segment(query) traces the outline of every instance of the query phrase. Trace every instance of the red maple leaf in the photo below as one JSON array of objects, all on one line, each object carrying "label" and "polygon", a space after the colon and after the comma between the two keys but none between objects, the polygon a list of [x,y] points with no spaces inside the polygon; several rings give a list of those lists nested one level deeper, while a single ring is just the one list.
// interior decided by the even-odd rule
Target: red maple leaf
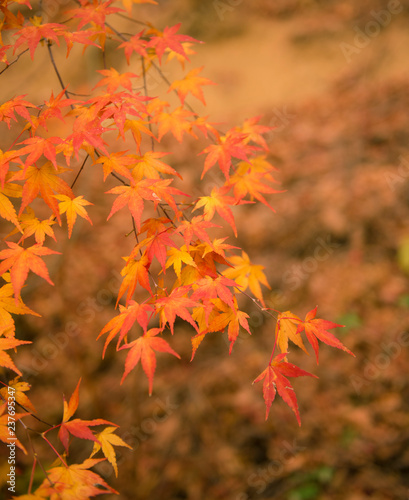
[{"label": "red maple leaf", "polygon": [[264,379],[263,386],[263,394],[266,406],[266,420],[267,420],[272,403],[275,400],[276,390],[282,398],[295,413],[299,426],[301,424],[297,400],[294,390],[289,381],[286,377],[312,376],[312,377],[317,378],[316,376],[305,371],[290,363],[283,361],[288,353],[281,353],[275,357],[273,361],[269,365],[253,382],[253,384]]},{"label": "red maple leaf", "polygon": [[179,354],[174,351],[164,339],[156,337],[162,330],[158,328],[153,328],[144,333],[145,334],[129,344],[122,345],[121,349],[130,349],[125,362],[125,370],[121,380],[121,384],[132,369],[141,361],[143,369],[149,380],[149,395],[153,394],[152,393],[154,372],[156,367],[156,360],[155,351],[163,352],[167,352],[175,356],[180,359]]},{"label": "red maple leaf", "polygon": [[129,303],[128,307],[120,306],[120,314],[109,321],[101,331],[96,339],[98,339],[104,334],[111,330],[105,342],[103,353],[103,357],[104,357],[106,349],[113,338],[119,333],[119,338],[117,344],[117,351],[119,348],[119,344],[137,321],[139,325],[143,328],[144,332],[146,332],[150,316],[153,310],[151,305],[144,303],[140,304],[132,300]]},{"label": "red maple leaf", "polygon": [[298,325],[296,333],[298,334],[305,330],[307,338],[313,348],[316,355],[317,364],[319,363],[318,342],[317,338],[328,345],[329,345],[345,351],[355,357],[355,355],[338,340],[334,335],[326,330],[338,327],[344,327],[344,325],[337,324],[330,321],[315,318],[317,310],[317,305],[315,308],[306,314],[305,321],[301,321]]}]

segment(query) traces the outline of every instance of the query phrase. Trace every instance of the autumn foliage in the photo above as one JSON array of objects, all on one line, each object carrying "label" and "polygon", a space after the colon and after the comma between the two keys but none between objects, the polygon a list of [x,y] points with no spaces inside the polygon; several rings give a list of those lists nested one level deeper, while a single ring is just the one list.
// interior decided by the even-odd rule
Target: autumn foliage
[{"label": "autumn foliage", "polygon": [[[108,177],[116,179],[116,186],[106,191],[105,198],[111,207],[107,219],[110,225],[121,212],[129,218],[129,232],[135,247],[125,258],[118,248],[118,262],[123,262],[122,279],[112,319],[94,336],[103,357],[108,349],[127,352],[121,384],[140,363],[149,383],[149,394],[154,390],[155,365],[165,355],[181,356],[172,348],[172,336],[178,334],[178,323],[183,320],[191,326],[192,358],[208,334],[227,335],[231,352],[241,330],[251,333],[246,312],[240,309],[241,297],[251,298],[254,305],[277,321],[265,369],[253,381],[262,382],[267,418],[277,391],[301,423],[297,402],[289,377],[314,376],[288,361],[290,341],[306,352],[303,337],[310,343],[318,361],[319,341],[353,354],[328,330],[342,326],[316,317],[316,306],[301,319],[290,311],[280,312],[266,307],[262,291],[269,287],[263,266],[253,263],[247,253],[232,243],[238,232],[234,214],[236,205],[262,203],[271,210],[270,197],[281,190],[274,177],[275,167],[270,163],[268,147],[263,135],[270,131],[257,116],[224,132],[194,110],[195,100],[205,104],[204,87],[212,84],[203,67],[187,69],[183,78],[169,82],[161,69],[166,64],[188,65],[196,39],[180,33],[180,24],[159,29],[138,19],[138,3],[157,3],[152,0],[95,1],[82,0],[68,5],[59,22],[45,22],[39,14],[39,2],[1,0],[0,53],[2,86],[7,85],[7,71],[13,64],[29,64],[40,51],[48,51],[49,68],[58,78],[62,88],[46,88],[48,97],[42,102],[30,102],[29,84],[26,95],[14,95],[0,105],[0,128],[14,138],[0,150],[0,214],[8,228],[0,253],[0,361],[5,377],[1,391],[0,439],[7,444],[10,437],[6,411],[7,391],[12,387],[18,409],[13,418],[18,422],[15,442],[23,454],[33,452],[23,441],[26,418],[42,418],[26,394],[31,388],[9,354],[28,342],[19,339],[13,315],[38,314],[23,303],[21,294],[32,272],[54,285],[47,267],[47,256],[60,253],[52,248],[56,246],[55,224],[66,229],[66,237],[71,238],[79,216],[92,225],[93,204],[77,189],[78,176],[92,176],[93,182],[102,184]],[[35,491],[30,483],[25,499],[66,498],[85,499],[114,490],[91,468],[101,460],[108,460],[118,475],[115,447],[128,445],[115,433],[117,425],[104,419],[84,420],[76,416],[80,389],[80,381],[67,402],[61,395],[62,421],[48,425],[41,434],[57,461],[44,472],[44,480]],[[199,155],[202,160],[201,180],[211,169],[220,171],[220,184],[196,199],[185,185],[181,174],[172,164],[171,151],[163,149],[162,139],[172,137],[175,147],[187,138],[208,142]],[[85,95],[61,77],[54,55],[55,47],[65,44],[67,59],[75,45],[99,51],[101,64],[95,86]],[[69,456],[72,440],[87,440],[93,442],[92,454],[81,464],[70,463]],[[167,94],[159,95],[149,89],[146,77],[152,73],[166,82]],[[135,34],[123,33],[114,27],[119,15],[135,19]],[[107,42],[116,49],[115,67],[108,67],[104,54]],[[226,237],[214,237],[214,230],[222,227]],[[178,98],[177,106],[168,103],[170,92]],[[142,289],[145,299],[137,302],[134,294]],[[33,472],[39,464],[33,454]]]}]

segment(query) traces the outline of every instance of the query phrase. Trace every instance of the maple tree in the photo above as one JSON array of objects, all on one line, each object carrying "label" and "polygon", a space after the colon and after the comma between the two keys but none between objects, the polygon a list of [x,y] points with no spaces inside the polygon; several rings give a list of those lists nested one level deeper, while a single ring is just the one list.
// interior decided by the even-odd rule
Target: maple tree
[{"label": "maple tree", "polygon": [[[39,314],[23,303],[21,293],[32,272],[54,285],[46,265],[47,256],[60,254],[51,248],[57,241],[52,225],[66,227],[70,239],[79,216],[92,225],[92,204],[77,189],[77,178],[100,171],[101,189],[108,177],[116,180],[116,186],[106,191],[106,200],[111,206],[107,221],[126,211],[135,243],[133,251],[125,258],[115,315],[94,337],[106,340],[100,351],[103,357],[113,340],[117,351],[128,350],[121,385],[140,362],[152,392],[158,352],[181,357],[170,345],[180,319],[191,325],[192,359],[208,333],[227,334],[231,352],[241,329],[251,334],[247,313],[239,309],[240,296],[252,297],[253,304],[277,322],[272,339],[272,352],[266,368],[253,382],[262,381],[267,418],[277,391],[301,423],[296,396],[288,377],[314,376],[288,361],[290,341],[306,352],[303,333],[313,349],[318,363],[318,340],[352,354],[329,330],[343,325],[316,318],[317,308],[307,313],[304,321],[290,311],[281,312],[266,308],[262,287],[270,288],[262,265],[254,264],[245,251],[212,235],[213,229],[228,226],[237,238],[238,232],[234,215],[234,206],[259,202],[272,209],[265,196],[277,193],[274,167],[268,160],[268,147],[263,135],[271,129],[260,124],[260,117],[246,119],[243,124],[222,132],[189,104],[189,98],[206,104],[202,87],[212,84],[202,67],[190,69],[183,78],[169,82],[161,68],[166,63],[179,63],[184,71],[194,44],[201,42],[179,32],[180,24],[159,30],[137,18],[137,3],[157,4],[153,0],[93,1],[83,0],[73,3],[57,22],[44,22],[40,14],[41,4],[27,0],[2,0],[0,32],[0,78],[6,81],[8,69],[25,57],[33,61],[40,50],[48,52],[51,71],[57,75],[61,89],[47,89],[49,96],[42,102],[31,103],[29,95],[12,96],[0,106],[0,126],[9,130],[15,139],[0,152],[0,215],[9,229],[0,253],[0,365],[13,373],[1,390],[0,439],[6,443],[9,436],[5,411],[8,390],[12,389],[19,411],[13,417],[26,429],[25,421],[30,415],[49,427],[40,434],[56,456],[56,461],[44,473],[44,480],[35,491],[30,483],[27,494],[16,498],[28,499],[63,498],[84,499],[114,491],[101,477],[90,469],[104,458],[92,458],[101,451],[118,476],[115,446],[128,446],[115,432],[118,426],[104,419],[85,420],[72,418],[79,405],[79,381],[68,403],[64,398],[61,422],[53,426],[42,421],[27,395],[30,387],[7,351],[29,343],[18,339],[13,314]],[[171,151],[162,151],[161,140],[166,136],[182,143],[186,135],[209,143],[200,153],[203,164],[201,179],[212,169],[220,169],[220,183],[208,194],[194,198],[183,190],[183,176],[164,159]],[[65,42],[68,59],[75,43],[104,53],[108,39],[118,53],[114,67],[108,68],[103,55],[96,85],[84,96],[61,78],[54,56],[54,48]],[[94,449],[81,464],[69,464],[69,450],[73,439],[91,441]],[[117,15],[135,18],[144,28],[136,34],[122,33],[112,23]],[[164,96],[149,94],[147,77],[152,71],[164,80],[168,90]],[[139,287],[146,299],[137,303],[135,294]],[[29,453],[19,438],[13,438],[23,453]],[[170,92],[178,101],[176,106],[165,100]],[[59,446],[48,437],[54,430]],[[75,175],[70,184],[66,181],[69,171]],[[34,452],[33,474],[39,462]],[[138,73],[122,70],[131,65]],[[58,135],[52,135],[58,122]]]}]

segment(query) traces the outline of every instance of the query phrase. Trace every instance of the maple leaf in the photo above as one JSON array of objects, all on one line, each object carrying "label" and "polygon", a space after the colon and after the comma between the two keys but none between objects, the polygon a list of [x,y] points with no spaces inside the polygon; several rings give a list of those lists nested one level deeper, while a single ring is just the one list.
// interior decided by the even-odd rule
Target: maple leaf
[{"label": "maple leaf", "polygon": [[[10,415],[8,411],[6,411],[8,407],[7,404],[7,398],[6,401],[0,405],[0,440],[4,443],[9,446],[13,444],[17,446],[26,454],[28,453],[25,448],[21,443],[16,437],[13,430],[9,427],[10,419]],[[29,415],[29,413],[13,413],[13,420],[16,421],[25,416]]]},{"label": "maple leaf", "polygon": [[276,391],[292,410],[295,414],[299,425],[301,424],[297,400],[293,387],[286,377],[291,377],[310,376],[316,378],[316,376],[301,369],[295,365],[284,361],[285,356],[289,353],[281,353],[275,357],[269,365],[253,382],[253,384],[264,379],[263,386],[263,394],[266,406],[266,420],[267,420],[272,403],[275,399]]},{"label": "maple leaf", "polygon": [[246,134],[238,133],[234,131],[229,131],[226,135],[222,136],[217,139],[217,144],[212,144],[205,148],[200,154],[207,154],[201,178],[203,178],[207,171],[217,162],[226,179],[229,179],[229,172],[232,161],[232,157],[240,159],[248,162],[248,155],[257,148],[250,146],[246,143]]},{"label": "maple leaf", "polygon": [[60,178],[57,174],[66,170],[61,167],[56,171],[50,162],[47,162],[39,168],[34,166],[30,166],[24,171],[22,170],[13,176],[13,180],[25,180],[22,192],[22,202],[19,213],[20,215],[28,205],[39,195],[40,195],[56,217],[59,223],[61,223],[60,215],[57,201],[54,196],[54,193],[63,194],[73,198],[72,190],[64,180]]},{"label": "maple leaf", "polygon": [[209,236],[206,232],[207,228],[214,227],[221,227],[209,222],[204,220],[203,216],[194,216],[191,221],[183,220],[178,227],[175,232],[178,233],[182,233],[185,242],[186,248],[188,248],[192,239],[193,235],[195,235],[202,240],[211,244]]},{"label": "maple leaf", "polygon": [[149,100],[150,98],[139,93],[118,92],[116,93],[108,93],[102,96],[98,96],[95,100],[96,104],[100,100],[100,105],[103,104],[103,110],[99,120],[102,122],[107,119],[113,119],[119,131],[120,136],[124,139],[125,125],[128,115],[140,118],[146,116],[146,106],[145,101]]},{"label": "maple leaf", "polygon": [[[167,63],[174,59],[177,59],[180,63],[183,69],[185,68],[186,57],[168,48],[167,51],[168,55],[167,59]],[[196,52],[195,51],[191,49],[192,43],[188,42],[182,42],[182,45],[184,49],[185,53],[185,54],[190,55],[196,54]]]},{"label": "maple leaf", "polygon": [[40,245],[36,244],[26,249],[13,242],[5,242],[10,248],[0,251],[0,260],[4,260],[0,265],[0,275],[9,270],[14,291],[16,304],[17,304],[21,289],[27,278],[28,271],[31,270],[52,285],[54,285],[50,278],[46,267],[40,256],[54,254],[60,254],[60,252],[54,251]]},{"label": "maple leaf", "polygon": [[156,300],[154,305],[155,305],[156,310],[159,314],[162,328],[168,323],[170,327],[173,336],[174,330],[174,324],[177,316],[188,322],[197,330],[198,330],[197,324],[196,324],[187,308],[194,307],[198,305],[196,301],[186,296],[190,287],[180,287],[173,290],[169,296],[163,297]]},{"label": "maple leaf", "polygon": [[192,338],[192,360],[198,347],[207,333],[224,331],[227,326],[228,339],[230,343],[229,354],[231,354],[233,346],[239,334],[240,326],[246,330],[251,335],[247,319],[249,317],[245,312],[238,310],[236,298],[234,296],[234,307],[232,308],[220,299],[212,300],[212,305],[208,304],[195,309],[192,316],[199,325],[200,333]]},{"label": "maple leaf", "polygon": [[0,365],[14,371],[16,373],[22,377],[22,374],[15,365],[9,355],[4,351],[9,349],[14,348],[20,345],[32,343],[28,341],[23,341],[12,338],[0,338]]},{"label": "maple leaf", "polygon": [[67,220],[68,226],[68,237],[71,237],[73,227],[77,217],[77,215],[85,219],[92,225],[92,222],[87,213],[84,207],[88,205],[94,205],[90,202],[84,200],[82,195],[72,199],[68,196],[64,195],[55,195],[55,198],[60,201],[59,206],[59,210],[60,214],[66,213]]},{"label": "maple leaf", "polygon": [[146,246],[146,256],[150,264],[155,256],[161,265],[163,271],[165,272],[166,268],[167,247],[178,248],[176,244],[171,239],[168,233],[169,229],[166,228],[161,231],[157,233],[152,234],[148,237],[141,241],[135,248],[132,253],[133,256],[136,255],[139,250]]},{"label": "maple leaf", "polygon": [[[66,31],[63,35],[67,48],[67,52],[66,57],[68,58],[74,43],[78,43],[83,44],[86,46],[94,46],[98,48],[103,48],[103,43],[105,39],[105,32],[96,28],[88,30],[72,31]],[[98,37],[99,37],[101,41],[101,45],[99,45],[92,39]]]},{"label": "maple leaf", "polygon": [[63,417],[58,434],[58,436],[66,451],[68,454],[69,440],[69,433],[81,439],[85,439],[94,441],[98,441],[97,439],[89,427],[99,425],[115,425],[103,419],[95,419],[91,421],[78,419],[70,420],[78,408],[79,398],[79,387],[82,379],[80,379],[70,399],[68,404],[64,397],[64,406]]},{"label": "maple leaf", "polygon": [[132,176],[129,169],[130,165],[135,165],[136,161],[133,156],[125,155],[125,151],[120,151],[118,152],[114,152],[106,156],[100,156],[95,163],[98,164],[102,164],[103,168],[104,176],[104,181],[112,172],[116,172],[132,181]]},{"label": "maple leaf", "polygon": [[126,262],[126,266],[121,270],[121,274],[124,278],[119,291],[118,294],[117,304],[127,289],[126,303],[128,303],[134,293],[138,282],[144,288],[152,295],[152,292],[149,281],[149,269],[151,262],[145,252],[140,259],[135,259],[132,253],[130,257],[125,257]]},{"label": "maple leaf", "polygon": [[14,35],[19,37],[14,44],[14,49],[13,53],[15,53],[18,47],[26,44],[30,50],[30,54],[32,61],[34,58],[34,54],[40,40],[45,39],[54,41],[59,46],[59,36],[63,36],[67,29],[63,24],[51,23],[41,24],[42,18],[35,16],[30,19],[32,26],[25,26]]},{"label": "maple leaf", "polygon": [[188,60],[186,52],[181,42],[190,42],[203,43],[191,37],[186,35],[176,34],[182,24],[180,23],[171,27],[166,27],[162,33],[157,31],[157,35],[151,37],[151,39],[148,44],[148,47],[154,47],[160,63],[163,54],[168,47],[175,52],[179,54]]},{"label": "maple leaf", "polygon": [[24,100],[25,95],[21,95],[3,103],[0,107],[0,121],[5,121],[9,129],[11,120],[17,121],[15,113],[16,113],[25,119],[29,122],[31,122],[31,118],[29,112],[26,108],[38,108],[29,102]]},{"label": "maple leaf", "polygon": [[36,413],[35,408],[25,393],[30,390],[31,386],[27,382],[19,381],[19,375],[12,380],[4,387],[0,389],[0,393],[2,398],[6,401],[8,396],[10,393],[9,387],[12,389],[12,393],[15,399],[16,403],[22,406],[26,410]]},{"label": "maple leaf", "polygon": [[23,240],[34,234],[35,239],[36,243],[43,245],[45,239],[45,235],[48,235],[56,241],[55,235],[53,230],[51,226],[57,222],[51,218],[46,219],[41,221],[35,216],[34,212],[30,207],[26,208],[27,213],[22,214],[21,219],[21,226],[23,229],[23,235],[20,240],[19,243]]},{"label": "maple leaf", "polygon": [[144,332],[146,332],[149,320],[149,316],[153,311],[153,307],[149,304],[144,303],[140,304],[132,300],[129,303],[128,307],[125,307],[119,304],[120,314],[109,321],[98,335],[97,340],[103,335],[111,330],[105,342],[103,353],[103,357],[104,357],[106,349],[113,338],[119,333],[119,338],[117,344],[117,351],[119,348],[119,344],[137,321],[142,328]]},{"label": "maple leaf", "polygon": [[155,336],[163,331],[159,328],[153,328],[144,333],[145,334],[129,344],[122,345],[121,349],[130,349],[125,362],[125,370],[121,380],[121,384],[132,369],[133,369],[140,360],[145,373],[148,378],[149,384],[149,395],[152,395],[153,383],[153,379],[156,366],[156,360],[155,351],[167,352],[175,356],[180,359],[179,354],[174,351],[164,339]]},{"label": "maple leaf", "polygon": [[51,95],[49,100],[44,102],[44,106],[41,114],[45,119],[51,118],[55,118],[59,119],[63,121],[63,117],[61,111],[62,108],[69,107],[79,102],[78,100],[69,98],[65,98],[66,94],[66,88],[64,88],[55,98],[52,90]]},{"label": "maple leaf", "polygon": [[9,221],[13,223],[20,232],[23,232],[17,217],[17,215],[13,205],[7,196],[0,192],[0,216],[4,219]]},{"label": "maple leaf", "polygon": [[[24,304],[19,296],[17,303],[13,297],[13,287],[11,283],[7,283],[0,288],[0,336],[10,337],[14,337],[15,329],[15,324],[11,314],[31,314],[37,316],[41,316]],[[7,275],[3,275],[4,278]]]},{"label": "maple leaf", "polygon": [[55,144],[59,145],[62,143],[62,139],[58,137],[54,137],[44,138],[39,136],[35,136],[21,142],[20,144],[29,144],[19,150],[19,156],[29,154],[25,161],[26,166],[34,164],[39,158],[43,155],[49,160],[51,161],[55,169],[57,170],[56,158],[56,148]]},{"label": "maple leaf", "polygon": [[181,80],[174,80],[168,91],[176,90],[183,106],[186,96],[189,92],[198,99],[205,105],[206,104],[201,86],[208,85],[216,85],[211,80],[197,75],[203,70],[203,67],[193,69]]},{"label": "maple leaf", "polygon": [[118,470],[115,451],[113,446],[123,446],[131,449],[133,448],[126,443],[118,436],[113,433],[117,430],[117,427],[107,427],[95,436],[99,440],[94,442],[94,446],[90,458],[92,458],[101,448],[104,455],[111,464],[114,469],[116,477],[118,477]]},{"label": "maple leaf", "polygon": [[144,125],[148,123],[141,120],[136,120],[126,119],[124,123],[124,132],[131,130],[134,139],[139,151],[140,150],[140,146],[142,139],[142,133],[143,133],[153,138],[154,136],[152,132]]},{"label": "maple leaf", "polygon": [[269,149],[265,140],[262,135],[262,134],[270,132],[274,127],[259,125],[258,123],[262,116],[258,116],[251,118],[244,121],[241,127],[234,128],[240,133],[246,134],[246,140],[247,142],[251,141],[260,145],[263,149],[267,150]]},{"label": "maple leaf", "polygon": [[275,212],[274,208],[267,202],[262,193],[273,194],[283,192],[282,190],[277,190],[266,184],[264,180],[271,180],[265,172],[259,172],[258,169],[253,167],[253,165],[247,162],[242,162],[237,170],[230,178],[229,185],[233,187],[236,202],[242,200],[245,196],[249,195],[251,200],[256,199],[261,202]]},{"label": "maple leaf", "polygon": [[304,352],[308,353],[303,343],[301,335],[297,332],[297,328],[301,320],[295,315],[290,311],[289,311],[279,313],[276,324],[275,335],[281,352],[288,352],[288,340],[290,340],[303,350]]},{"label": "maple leaf", "polygon": [[180,280],[181,274],[181,268],[183,263],[189,266],[197,267],[197,266],[191,254],[187,251],[187,247],[184,245],[178,249],[177,247],[173,248],[169,248],[167,252],[168,258],[166,264],[166,268],[173,266],[176,274]]},{"label": "maple leaf", "polygon": [[161,174],[175,175],[182,179],[181,175],[174,169],[167,164],[158,159],[168,154],[169,153],[148,151],[142,156],[135,158],[136,165],[132,168],[132,174],[135,180],[139,180],[143,177],[155,179],[161,179]]},{"label": "maple leaf", "polygon": [[197,288],[192,294],[191,298],[196,301],[201,300],[207,301],[218,297],[231,308],[234,309],[234,297],[229,287],[236,287],[237,285],[235,281],[228,279],[223,276],[218,276],[215,280],[206,275],[206,277],[196,282]]},{"label": "maple leaf", "polygon": [[301,333],[304,329],[308,340],[313,348],[316,355],[317,364],[319,363],[318,342],[317,338],[328,345],[329,345],[345,351],[355,357],[355,355],[338,340],[334,335],[326,330],[338,327],[344,327],[345,325],[337,324],[326,320],[315,318],[317,310],[317,306],[307,313],[306,316],[305,321],[300,321],[297,328],[297,334]]},{"label": "maple leaf", "polygon": [[204,206],[204,218],[207,222],[212,219],[216,211],[221,217],[229,223],[233,230],[236,237],[238,236],[233,214],[228,205],[234,205],[236,203],[233,197],[224,196],[224,190],[214,187],[209,196],[200,197],[193,211],[194,211]]},{"label": "maple leaf", "polygon": [[158,122],[158,141],[160,142],[163,136],[170,131],[179,142],[182,142],[184,133],[189,133],[195,137],[192,131],[192,123],[186,119],[195,116],[192,112],[187,110],[182,107],[178,107],[173,112],[169,113],[163,111],[158,116],[154,118],[154,122]]},{"label": "maple leaf", "polygon": [[249,287],[254,296],[260,300],[263,305],[264,305],[263,295],[261,290],[260,283],[264,285],[270,289],[270,288],[265,275],[263,272],[264,266],[251,264],[249,256],[243,250],[241,256],[232,256],[228,261],[235,267],[233,267],[222,272],[227,278],[235,280],[238,286],[244,291]]},{"label": "maple leaf", "polygon": [[99,28],[103,28],[105,24],[105,20],[108,15],[119,12],[126,12],[122,9],[114,7],[109,7],[115,0],[109,0],[107,1],[103,1],[93,2],[88,4],[84,2],[79,8],[69,10],[67,13],[71,15],[80,19],[80,21],[78,25],[78,29],[81,29],[84,25],[89,24],[96,24]]},{"label": "maple leaf", "polygon": [[158,181],[154,179],[144,179],[136,183],[133,180],[131,186],[118,186],[106,192],[113,194],[119,194],[118,198],[114,202],[112,208],[107,220],[109,220],[111,216],[126,205],[128,205],[130,211],[134,219],[139,232],[140,230],[141,218],[144,206],[144,200],[157,201],[157,195],[152,191],[151,187]]},{"label": "maple leaf", "polygon": [[117,49],[123,48],[124,52],[128,65],[130,64],[130,57],[134,51],[144,58],[148,58],[148,54],[146,50],[147,46],[147,41],[142,38],[145,30],[142,31],[134,35],[127,41],[121,43]]},{"label": "maple leaf", "polygon": [[95,85],[94,89],[101,86],[107,86],[108,93],[115,92],[120,85],[125,88],[131,92],[132,90],[131,78],[138,78],[138,75],[129,72],[125,73],[120,73],[112,67],[111,69],[107,70],[96,70],[100,73],[106,77],[104,78]]},{"label": "maple leaf", "polygon": [[9,170],[10,164],[11,162],[16,163],[21,163],[21,160],[19,160],[19,151],[17,150],[5,151],[4,153],[0,148],[0,176],[1,188],[4,189],[6,176]]},{"label": "maple leaf", "polygon": [[47,471],[47,477],[35,492],[35,499],[46,499],[83,500],[88,500],[92,497],[97,495],[110,493],[115,494],[120,494],[109,486],[100,476],[89,469],[106,459],[94,459],[88,458],[81,464],[76,464],[53,467]]}]

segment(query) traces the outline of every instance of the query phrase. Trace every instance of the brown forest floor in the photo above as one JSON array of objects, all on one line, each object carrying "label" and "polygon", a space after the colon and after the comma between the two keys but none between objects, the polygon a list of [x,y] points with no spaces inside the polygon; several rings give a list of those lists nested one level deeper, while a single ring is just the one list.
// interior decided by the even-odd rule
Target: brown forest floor
[{"label": "brown forest floor", "polygon": [[[348,63],[339,45],[353,42],[356,25],[363,29],[386,2],[368,1],[288,1],[218,2],[237,6],[219,18],[212,2],[159,2],[164,5],[155,23],[171,24],[182,21],[182,31],[205,41],[192,63],[205,66],[204,74],[219,84],[207,90],[208,113],[214,121],[227,121],[230,128],[246,117],[264,114],[263,123],[278,127],[267,138],[284,192],[271,198],[276,214],[263,207],[238,207],[239,246],[244,247],[254,261],[264,265],[273,290],[266,297],[278,310],[290,310],[301,316],[318,304],[320,316],[347,325],[336,332],[357,358],[323,345],[319,366],[294,347],[293,362],[318,375],[319,380],[307,379],[294,381],[301,412],[301,429],[286,404],[277,400],[266,423],[261,388],[250,384],[266,364],[275,325],[249,304],[253,336],[241,335],[229,358],[227,344],[220,336],[207,337],[190,364],[190,333],[182,323],[172,345],[182,354],[182,362],[164,357],[159,360],[152,397],[148,399],[146,379],[140,369],[118,389],[124,363],[111,352],[101,361],[101,344],[93,341],[103,325],[112,317],[118,270],[117,249],[122,247],[127,224],[103,225],[107,213],[95,211],[93,231],[85,225],[67,245],[64,269],[54,268],[56,291],[40,284],[27,302],[34,310],[48,310],[47,318],[21,318],[20,327],[34,344],[35,360],[29,358],[29,350],[19,358],[19,365],[32,370],[33,401],[45,419],[59,421],[62,391],[68,396],[82,374],[82,418],[105,418],[121,425],[120,435],[134,447],[134,452],[125,450],[119,464],[120,478],[108,477],[122,499],[209,500],[279,499],[284,500],[407,500],[409,496],[409,333],[409,215],[409,54],[409,2],[397,2],[403,9]],[[81,331],[48,360],[43,356],[71,320],[80,325]],[[186,146],[175,154],[180,165],[189,161],[193,153]],[[81,182],[97,200],[92,184],[84,178]]]}]

